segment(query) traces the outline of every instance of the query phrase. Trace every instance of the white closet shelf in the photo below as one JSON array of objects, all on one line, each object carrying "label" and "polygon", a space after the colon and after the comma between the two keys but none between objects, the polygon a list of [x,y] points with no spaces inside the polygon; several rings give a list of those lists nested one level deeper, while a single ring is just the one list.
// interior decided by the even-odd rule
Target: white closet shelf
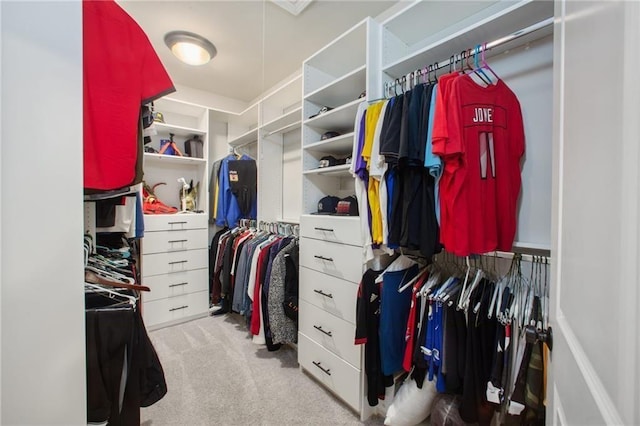
[{"label": "white closet shelf", "polygon": [[166,123],[161,123],[155,122],[154,125],[157,128],[158,132],[167,133],[172,133],[176,135],[176,136],[187,137],[195,135],[203,136],[207,133],[199,129],[192,128],[188,127],[174,125]]},{"label": "white closet shelf", "polygon": [[[554,10],[552,2],[540,1],[528,1],[517,3],[481,20],[477,20],[475,15],[468,18],[464,21],[470,23],[456,32],[444,34],[437,34],[430,38],[435,41],[415,52],[411,52],[402,58],[391,63],[383,64],[383,71],[392,78],[398,78],[414,70],[444,59],[474,46],[479,43],[490,42],[518,31],[553,16]],[[545,30],[541,30],[528,36],[531,41],[551,33],[552,27]],[[525,36],[520,41],[526,42]]]},{"label": "white closet shelf", "polygon": [[336,137],[320,141],[304,146],[304,149],[308,151],[323,152],[331,152],[337,154],[347,154],[352,152],[354,132],[350,132]]},{"label": "white closet shelf", "polygon": [[259,129],[255,128],[231,140],[229,140],[228,144],[233,147],[244,145],[254,142],[258,141],[258,130]]},{"label": "white closet shelf", "polygon": [[106,191],[93,194],[84,194],[84,201],[88,202],[109,199],[137,193],[140,191],[140,185],[136,184],[128,187],[117,190]]},{"label": "white closet shelf", "polygon": [[305,100],[309,101],[322,106],[331,106],[337,102],[344,102],[355,99],[366,89],[366,63],[356,69],[341,77],[310,93],[305,96]]},{"label": "white closet shelf", "polygon": [[144,162],[152,162],[156,164],[168,164],[201,165],[206,165],[206,159],[200,158],[195,158],[183,156],[183,157],[171,155],[158,154],[154,153],[148,153],[144,152]]},{"label": "white closet shelf", "polygon": [[300,223],[300,218],[298,217],[293,218],[293,217],[291,218],[282,218],[277,220],[277,222],[281,222],[290,224],[299,225]]},{"label": "white closet shelf", "polygon": [[182,213],[162,214],[149,214],[145,213],[144,216],[153,217],[176,217],[176,218],[188,216],[205,216],[208,214],[206,213],[201,213],[185,212],[187,213]]},{"label": "white closet shelf", "polygon": [[[451,23],[457,25],[471,15],[478,16],[481,10],[489,8],[492,4],[486,1],[468,0],[460,0],[453,2],[439,2],[437,8],[429,1],[413,2],[408,6],[382,22],[385,34],[391,34],[405,47],[404,51],[394,52],[384,52],[390,54],[397,54],[403,56],[409,48],[425,41],[425,36],[430,36],[452,27]],[[384,44],[385,49],[391,46]]]},{"label": "white closet shelf", "polygon": [[290,105],[300,101],[300,96],[302,80],[302,74],[299,75],[267,95],[260,101],[264,104]]},{"label": "white closet shelf", "polygon": [[366,46],[367,24],[373,20],[368,16],[319,51],[304,61],[304,63],[329,75],[338,76],[345,74],[350,69],[354,69],[362,63],[366,61]]},{"label": "white closet shelf", "polygon": [[268,135],[281,132],[285,130],[287,131],[296,130],[294,124],[301,124],[301,115],[302,107],[299,107],[277,118],[266,123],[262,127],[263,131]]},{"label": "white closet shelf", "polygon": [[320,215],[308,213],[306,214],[301,215],[301,218],[306,217],[314,219],[327,217],[330,217],[333,222],[333,220],[348,221],[359,222],[361,217],[357,216],[345,215]]},{"label": "white closet shelf", "polygon": [[325,113],[304,121],[303,124],[311,127],[334,130],[351,129],[354,127],[355,118],[359,104],[365,100],[363,99],[357,99],[346,104]]},{"label": "white closet shelf", "polygon": [[338,176],[342,176],[346,177],[351,176],[351,173],[349,172],[350,164],[343,164],[343,165],[307,170],[302,173],[305,175],[323,175]]},{"label": "white closet shelf", "polygon": [[170,112],[196,117],[206,114],[210,107],[174,98],[170,96],[166,96],[154,101],[154,110],[160,112]]}]

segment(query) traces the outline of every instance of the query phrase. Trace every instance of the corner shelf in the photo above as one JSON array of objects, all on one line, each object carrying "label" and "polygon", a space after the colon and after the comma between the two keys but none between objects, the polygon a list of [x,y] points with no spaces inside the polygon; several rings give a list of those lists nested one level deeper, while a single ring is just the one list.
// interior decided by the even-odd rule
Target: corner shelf
[{"label": "corner shelf", "polygon": [[255,128],[229,141],[228,144],[233,147],[237,147],[242,145],[251,144],[249,143],[257,142],[258,138],[258,130],[259,129]]},{"label": "corner shelf", "polygon": [[[262,126],[262,130],[266,133],[267,136],[272,134],[279,133],[284,133],[284,131],[291,131],[296,129],[300,127],[301,121],[301,115],[302,107],[298,107],[287,113],[267,123]],[[295,127],[296,123],[299,126]]]}]

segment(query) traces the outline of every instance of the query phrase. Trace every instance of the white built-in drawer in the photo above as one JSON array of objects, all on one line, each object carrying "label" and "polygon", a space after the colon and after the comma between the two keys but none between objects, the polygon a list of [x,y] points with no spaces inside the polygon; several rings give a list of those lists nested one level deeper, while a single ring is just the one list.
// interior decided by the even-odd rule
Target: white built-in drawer
[{"label": "white built-in drawer", "polygon": [[304,301],[300,301],[299,308],[299,331],[335,354],[339,357],[357,368],[360,368],[361,358],[361,346],[354,344],[355,336],[355,325],[345,321]]},{"label": "white built-in drawer", "polygon": [[172,231],[190,229],[208,229],[208,218],[206,214],[164,214],[152,215],[144,215],[144,221],[145,231]]},{"label": "white built-in drawer", "polygon": [[313,341],[302,333],[299,333],[298,346],[298,361],[301,366],[333,392],[356,410],[360,412],[360,370],[352,366]]},{"label": "white built-in drawer", "polygon": [[196,249],[208,248],[208,229],[185,229],[187,230],[167,231],[158,231],[146,232],[142,241],[142,252],[145,254],[159,253],[175,251],[182,251]]},{"label": "white built-in drawer", "polygon": [[200,292],[187,294],[163,299],[155,300],[143,303],[143,317],[146,326],[152,326],[200,314],[207,313],[209,308],[209,302],[208,291],[202,291]]},{"label": "white built-in drawer", "polygon": [[176,252],[151,254],[143,254],[142,259],[142,281],[145,282],[147,277],[156,275],[169,274],[191,270],[207,268],[209,259],[208,249],[199,249],[197,250],[192,250]]},{"label": "white built-in drawer", "polygon": [[202,291],[208,291],[209,285],[209,272],[208,268],[200,269],[146,277],[143,282],[143,285],[148,286],[152,291],[143,295],[144,301],[149,301],[191,293]]},{"label": "white built-in drawer", "polygon": [[300,267],[299,274],[299,295],[300,299],[310,303],[336,316],[353,324],[356,324],[356,301],[358,288],[357,284],[330,276],[304,267]]},{"label": "white built-in drawer", "polygon": [[317,215],[302,215],[300,219],[300,235],[304,237],[358,246],[362,246],[362,240],[360,226],[360,218],[357,216],[339,216]]},{"label": "white built-in drawer", "polygon": [[307,238],[300,238],[300,265],[327,274],[353,282],[359,283],[362,276],[362,248],[354,246],[334,243]]}]

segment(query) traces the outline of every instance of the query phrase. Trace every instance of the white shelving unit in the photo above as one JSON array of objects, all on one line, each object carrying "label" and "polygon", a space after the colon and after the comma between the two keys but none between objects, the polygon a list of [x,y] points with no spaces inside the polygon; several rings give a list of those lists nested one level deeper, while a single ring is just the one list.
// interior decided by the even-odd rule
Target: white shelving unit
[{"label": "white shelving unit", "polygon": [[[328,155],[340,160],[352,155],[355,119],[359,105],[367,100],[379,98],[382,93],[380,77],[380,26],[369,17],[359,23],[312,56],[303,62],[302,149],[302,214],[300,222],[300,324],[298,350],[298,359],[302,369],[307,371],[358,412],[362,413],[363,368],[361,347],[353,345],[352,339],[340,339],[339,334],[353,336],[355,331],[355,315],[353,309],[356,303],[357,284],[362,274],[362,240],[359,227],[359,216],[316,215],[319,201],[327,196],[335,196],[341,199],[355,194],[355,181],[349,172],[350,164],[319,168],[319,160]],[[334,294],[336,308],[330,307],[318,295],[318,291]],[[318,325],[333,331],[336,337],[327,339],[316,332]],[[322,140],[326,132],[338,132],[337,136]],[[316,116],[312,116],[325,106],[333,109]],[[335,380],[327,371],[340,376]],[[317,259],[331,259],[326,262]]]},{"label": "white shelving unit", "polygon": [[260,102],[261,113],[258,148],[258,220],[269,222],[275,222],[282,221],[295,223],[299,221],[301,189],[300,181],[301,161],[300,157],[302,106],[301,102],[302,86],[302,75],[297,75],[262,98]]},{"label": "white shelving unit", "polygon": [[[379,69],[380,63],[380,49],[379,44],[380,26],[370,18],[366,18],[303,62],[303,119],[302,126],[303,214],[316,212],[318,202],[323,196],[332,195],[342,198],[355,193],[354,182],[348,171],[348,166],[338,166],[322,170],[318,169],[318,162],[324,156],[333,156],[340,159],[350,156],[352,149],[354,123],[359,104],[368,100],[379,98],[382,94]],[[323,134],[331,131],[338,132],[340,136],[325,140],[321,140]],[[325,106],[333,109],[314,117]]]},{"label": "white shelving unit", "polygon": [[185,154],[184,141],[197,135],[203,141],[203,157],[199,158],[151,153],[144,153],[144,181],[151,186],[161,182],[166,184],[155,187],[155,195],[165,204],[180,209],[180,196],[182,185],[177,179],[184,178],[198,187],[196,208],[203,213],[145,214],[145,235],[141,243],[141,267],[142,283],[151,288],[151,293],[143,299],[143,313],[146,325],[151,329],[160,328],[207,315],[209,306],[208,287],[208,231],[207,227],[208,191],[209,108],[170,98],[163,98],[154,102],[155,111],[162,112],[165,123],[154,123],[156,134],[151,136],[151,147],[160,150],[161,141],[173,135],[178,148]]}]

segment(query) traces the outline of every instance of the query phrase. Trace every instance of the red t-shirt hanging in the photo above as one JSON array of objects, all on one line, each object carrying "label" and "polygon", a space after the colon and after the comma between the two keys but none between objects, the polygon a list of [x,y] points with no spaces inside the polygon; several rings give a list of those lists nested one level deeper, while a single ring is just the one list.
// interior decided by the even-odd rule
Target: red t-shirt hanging
[{"label": "red t-shirt hanging", "polygon": [[446,198],[445,204],[451,207],[448,230],[454,233],[446,238],[448,250],[460,256],[497,250],[511,251],[516,229],[517,203],[521,187],[520,163],[524,150],[524,132],[520,105],[515,95],[501,79],[495,85],[480,87],[466,74],[451,82],[448,113],[448,129],[444,159],[452,171],[452,178],[441,197]]},{"label": "red t-shirt hanging", "polygon": [[141,105],[175,91],[173,84],[147,37],[135,21],[113,0],[83,1],[83,38],[84,146],[84,188],[107,190],[120,188],[131,184],[135,177],[138,137],[138,123]]}]

